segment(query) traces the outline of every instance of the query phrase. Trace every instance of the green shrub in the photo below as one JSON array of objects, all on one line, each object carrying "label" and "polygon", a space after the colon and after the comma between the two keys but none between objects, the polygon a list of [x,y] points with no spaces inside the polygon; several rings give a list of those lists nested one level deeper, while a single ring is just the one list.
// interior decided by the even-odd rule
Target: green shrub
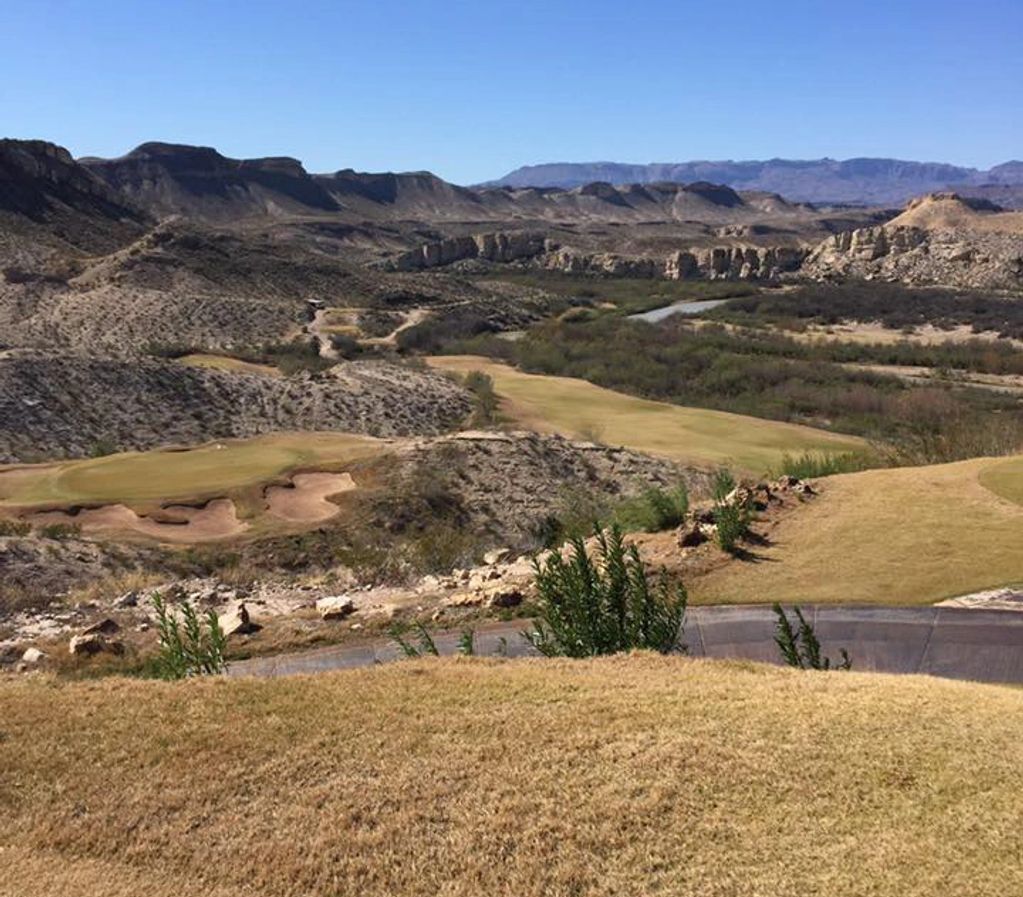
[{"label": "green shrub", "polygon": [[[807,622],[801,610],[798,606],[793,609],[798,622],[798,627],[793,627],[782,607],[776,602],[772,607],[777,618],[775,641],[786,664],[801,669],[809,669],[826,671],[832,669],[830,658],[823,655],[820,643],[811,624]],[[843,661],[833,669],[842,670],[851,670],[852,662],[844,647],[840,652]]]},{"label": "green shrub", "polygon": [[665,654],[679,646],[688,599],[684,587],[677,583],[670,587],[663,577],[656,585],[651,585],[635,545],[626,548],[621,530],[616,524],[608,532],[596,527],[597,557],[591,558],[581,537],[571,539],[570,557],[567,561],[556,551],[544,562],[535,561],[535,578],[538,613],[533,629],[522,636],[544,656],[587,657],[637,649],[652,649]]},{"label": "green shrub", "polygon": [[225,658],[226,638],[220,626],[216,613],[211,609],[202,619],[189,600],[184,600],[181,605],[181,622],[169,609],[162,597],[157,594],[153,599],[157,620],[159,651],[156,666],[157,675],[165,679],[181,679],[196,676],[222,674],[227,666]]},{"label": "green shrub", "polygon": [[684,521],[689,509],[689,495],[687,485],[681,482],[671,490],[654,486],[648,487],[638,496],[624,501],[616,511],[614,515],[615,520],[627,531],[659,532],[679,526]]}]

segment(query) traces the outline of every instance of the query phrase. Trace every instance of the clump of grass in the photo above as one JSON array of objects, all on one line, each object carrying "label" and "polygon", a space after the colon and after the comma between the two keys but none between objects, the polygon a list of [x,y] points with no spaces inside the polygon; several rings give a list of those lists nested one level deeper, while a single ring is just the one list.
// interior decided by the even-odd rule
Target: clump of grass
[{"label": "clump of grass", "polygon": [[568,561],[555,551],[543,563],[535,561],[535,582],[538,595],[536,620],[533,630],[523,633],[524,638],[544,656],[588,657],[644,648],[666,654],[679,646],[687,604],[687,593],[680,583],[670,584],[663,578],[656,585],[651,583],[635,545],[626,547],[622,530],[616,524],[607,532],[598,527],[595,532],[597,547],[596,557],[591,558],[582,538],[573,538]]},{"label": "clump of grass", "polygon": [[[832,669],[830,658],[824,655],[813,626],[806,619],[798,606],[793,609],[799,626],[794,627],[780,604],[776,602],[772,606],[777,618],[775,641],[786,664],[795,668],[827,671]],[[845,648],[839,650],[843,661],[833,668],[837,670],[851,670],[852,662]]]},{"label": "clump of grass", "polygon": [[805,452],[799,455],[784,454],[780,463],[778,473],[804,479],[820,478],[836,474],[855,472],[882,466],[881,459],[875,455],[855,452],[838,453]]}]

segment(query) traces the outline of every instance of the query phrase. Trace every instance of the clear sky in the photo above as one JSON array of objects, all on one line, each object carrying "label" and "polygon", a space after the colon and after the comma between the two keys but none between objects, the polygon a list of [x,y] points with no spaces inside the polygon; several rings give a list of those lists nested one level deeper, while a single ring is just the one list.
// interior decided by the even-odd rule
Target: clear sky
[{"label": "clear sky", "polygon": [[147,139],[211,145],[230,156],[292,155],[312,171],[428,169],[458,183],[479,182],[529,162],[606,160],[636,162],[723,159],[883,156],[984,166],[1023,156],[1023,0],[863,0],[859,2],[608,0],[470,0],[366,0],[272,0],[0,0],[0,136],[46,138],[68,147],[76,155],[118,156]]}]

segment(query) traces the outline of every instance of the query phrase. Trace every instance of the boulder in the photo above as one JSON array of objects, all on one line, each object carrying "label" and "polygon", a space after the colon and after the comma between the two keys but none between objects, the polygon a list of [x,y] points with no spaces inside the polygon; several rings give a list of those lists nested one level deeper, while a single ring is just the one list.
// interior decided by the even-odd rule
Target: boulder
[{"label": "boulder", "polygon": [[219,625],[225,636],[240,635],[249,633],[255,630],[244,602],[239,602],[218,617]]},{"label": "boulder", "polygon": [[74,656],[88,656],[103,653],[122,654],[125,646],[119,641],[110,639],[100,633],[91,633],[89,634],[82,634],[72,637],[69,643],[69,653]]},{"label": "boulder", "polygon": [[506,608],[518,606],[523,602],[525,595],[522,588],[518,585],[506,583],[501,583],[484,590],[483,601],[487,607]]},{"label": "boulder", "polygon": [[34,647],[30,647],[25,650],[22,656],[22,662],[31,665],[37,664],[44,660],[47,656],[44,652]]},{"label": "boulder", "polygon": [[356,608],[354,601],[346,595],[324,597],[316,601],[316,608],[319,612],[323,620],[336,620],[345,618],[355,612]]},{"label": "boulder", "polygon": [[462,591],[452,594],[443,600],[443,605],[449,607],[480,607],[484,602],[484,597],[482,593],[478,591]]},{"label": "boulder", "polygon": [[109,618],[105,618],[90,625],[81,631],[81,635],[85,636],[98,634],[101,635],[111,635],[117,633],[120,629],[119,623]]},{"label": "boulder", "polygon": [[506,548],[500,548],[485,552],[483,559],[485,564],[490,565],[495,565],[505,560],[510,554],[510,549]]},{"label": "boulder", "polygon": [[676,530],[676,541],[679,547],[686,548],[691,547],[695,547],[706,541],[699,524],[696,520],[687,520]]},{"label": "boulder", "polygon": [[113,603],[113,607],[117,609],[136,607],[140,597],[138,592],[133,590],[128,592],[116,599]]}]

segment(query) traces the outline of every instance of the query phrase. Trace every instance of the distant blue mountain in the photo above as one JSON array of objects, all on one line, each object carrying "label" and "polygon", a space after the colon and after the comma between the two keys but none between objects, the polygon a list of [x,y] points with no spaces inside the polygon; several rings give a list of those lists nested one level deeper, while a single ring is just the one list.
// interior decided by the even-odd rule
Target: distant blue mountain
[{"label": "distant blue mountain", "polygon": [[941,163],[919,162],[882,158],[856,158],[842,161],[824,158],[819,160],[715,161],[694,161],[678,163],[629,164],[609,162],[544,164],[522,167],[487,185],[514,187],[576,187],[597,181],[615,184],[704,181],[728,185],[734,189],[779,193],[788,200],[827,203],[854,203],[874,205],[901,203],[914,196],[939,190],[954,189],[969,192],[969,188],[993,184],[1012,187],[1023,185],[1023,161],[1006,162],[987,171]]}]

